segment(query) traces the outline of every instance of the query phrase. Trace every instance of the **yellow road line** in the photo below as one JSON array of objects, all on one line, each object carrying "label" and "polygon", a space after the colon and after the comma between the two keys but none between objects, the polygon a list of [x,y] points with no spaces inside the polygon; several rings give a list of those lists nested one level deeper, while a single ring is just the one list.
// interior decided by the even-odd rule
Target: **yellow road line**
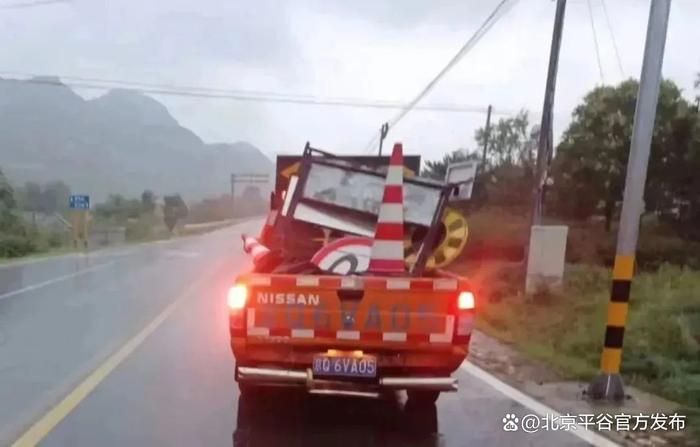
[{"label": "yellow road line", "polygon": [[142,330],[129,340],[117,351],[108,358],[91,373],[62,400],[38,420],[13,443],[11,447],[34,447],[42,440],[90,394],[100,383],[143,343],[145,339],[157,329],[173,312],[181,302],[203,282],[203,278],[192,285],[174,301],[172,302]]}]

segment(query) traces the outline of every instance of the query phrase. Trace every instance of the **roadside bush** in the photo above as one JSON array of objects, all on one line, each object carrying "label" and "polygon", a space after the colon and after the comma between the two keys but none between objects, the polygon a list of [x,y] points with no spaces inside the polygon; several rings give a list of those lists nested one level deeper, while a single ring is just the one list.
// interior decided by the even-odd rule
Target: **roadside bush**
[{"label": "roadside bush", "polygon": [[68,239],[67,235],[63,233],[55,231],[51,231],[46,237],[46,242],[49,248],[56,248],[60,247],[65,244]]},{"label": "roadside bush", "polygon": [[0,235],[0,257],[8,257],[8,258],[25,256],[36,251],[37,247],[31,238],[26,236],[12,235]]},{"label": "roadside bush", "polygon": [[519,261],[523,259],[524,253],[524,247],[527,240],[527,215],[514,215],[501,208],[485,208],[475,213],[466,215],[469,231],[468,240],[462,258],[468,260],[496,260]]},{"label": "roadside bush", "polygon": [[637,254],[637,263],[641,269],[651,271],[656,270],[664,264],[669,264],[688,267],[694,269],[700,269],[700,244],[695,242],[685,241],[680,238],[650,235],[643,234],[640,239]]},{"label": "roadside bush", "polygon": [[[528,238],[529,219],[526,215],[514,213],[502,208],[483,208],[472,214],[468,214],[469,237],[461,259],[469,261],[491,261],[496,260],[514,262],[524,260],[524,248]],[[645,218],[642,225],[636,254],[637,266],[640,271],[656,271],[664,264],[668,264],[700,270],[700,243],[687,241],[675,236],[667,227],[660,225],[651,216]],[[569,226],[566,254],[566,263],[606,266],[612,267],[616,251],[617,229],[613,227],[611,231],[605,231],[603,223],[594,221],[564,222],[550,218],[546,223],[553,224],[563,224]]]},{"label": "roadside bush", "polygon": [[127,241],[145,241],[153,238],[154,234],[154,228],[156,224],[155,219],[151,216],[142,216],[138,219],[131,219],[125,224],[126,230],[125,237]]},{"label": "roadside bush", "polygon": [[[486,333],[516,345],[525,353],[547,363],[566,377],[588,380],[597,372],[603,343],[611,279],[610,269],[596,266],[568,265],[562,290],[557,293],[536,294],[530,297],[514,293],[504,294],[497,300],[483,299],[478,302],[477,326]],[[700,411],[700,295],[700,272],[663,263],[655,273],[643,272],[633,282],[623,355],[622,372],[626,382],[686,405],[690,411]],[[512,280],[523,281],[513,273],[513,267],[507,267],[501,272],[494,270],[486,277],[479,277],[479,283],[494,284],[507,293],[510,289],[502,283]]]}]

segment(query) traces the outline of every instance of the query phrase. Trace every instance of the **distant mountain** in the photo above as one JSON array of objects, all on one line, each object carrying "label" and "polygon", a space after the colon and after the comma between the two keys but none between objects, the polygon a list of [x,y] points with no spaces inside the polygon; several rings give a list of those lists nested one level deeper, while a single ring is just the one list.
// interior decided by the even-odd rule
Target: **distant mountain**
[{"label": "distant mountain", "polygon": [[0,166],[13,184],[18,185],[30,180],[38,181],[61,180],[70,185],[73,191],[88,193],[99,201],[112,192],[134,197],[146,189],[151,189],[159,195],[179,192],[187,199],[217,196],[230,191],[230,173],[274,173],[273,163],[254,146],[246,142],[227,144],[204,144],[196,134],[180,125],[162,104],[150,97],[129,90],[117,89],[95,99],[85,100],[54,77],[33,78],[33,82],[0,79]]}]

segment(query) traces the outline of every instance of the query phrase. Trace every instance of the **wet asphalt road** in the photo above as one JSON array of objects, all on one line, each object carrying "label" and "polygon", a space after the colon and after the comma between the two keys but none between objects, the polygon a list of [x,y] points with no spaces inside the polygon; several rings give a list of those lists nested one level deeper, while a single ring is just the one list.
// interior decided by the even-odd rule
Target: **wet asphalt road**
[{"label": "wet asphalt road", "polygon": [[233,379],[233,360],[229,349],[225,293],[237,272],[248,267],[248,260],[241,250],[239,232],[257,233],[261,221],[254,221],[198,237],[95,252],[87,256],[73,255],[15,265],[0,265],[0,445],[9,445],[124,344],[173,303],[179,303],[157,328],[42,439],[41,446],[463,446],[587,445],[581,440],[565,432],[504,432],[502,419],[507,412],[522,415],[532,412],[483,382],[459,370],[460,392],[443,394],[435,407],[418,410],[405,406],[405,395],[394,394],[375,400],[320,397],[279,390],[241,397]]}]

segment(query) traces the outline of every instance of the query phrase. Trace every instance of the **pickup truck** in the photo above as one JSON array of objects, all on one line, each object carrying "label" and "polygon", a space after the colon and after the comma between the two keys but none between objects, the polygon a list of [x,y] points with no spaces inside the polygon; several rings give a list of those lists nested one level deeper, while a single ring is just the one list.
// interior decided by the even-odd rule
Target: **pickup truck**
[{"label": "pickup truck", "polygon": [[[410,402],[432,405],[443,391],[456,391],[458,382],[451,375],[467,357],[474,320],[475,298],[467,280],[428,265],[440,232],[453,231],[451,222],[445,225],[446,205],[457,185],[412,176],[404,180],[404,171],[413,172],[403,159],[401,144],[395,145],[391,159],[372,159],[386,167],[360,165],[355,161],[310,148],[308,144],[297,166],[278,166],[278,181],[284,181],[272,201],[272,208],[259,239],[244,236],[244,250],[253,255],[255,269],[238,277],[228,292],[229,319],[231,347],[236,361],[235,378],[242,393],[259,386],[284,386],[304,388],[310,393],[376,397],[386,390],[407,390]],[[415,260],[405,255],[406,229],[423,228]],[[451,239],[443,237],[445,244],[454,245]],[[363,259],[361,250],[372,251]],[[330,259],[326,268],[321,259]],[[329,243],[332,234],[339,236]]]},{"label": "pickup truck", "polygon": [[310,393],[374,396],[387,389],[406,389],[412,401],[435,403],[441,391],[456,391],[458,382],[450,375],[466,359],[474,318],[475,298],[465,280],[443,273],[431,278],[266,274],[252,273],[240,276],[230,290],[228,298],[231,345],[236,361],[235,376],[243,393],[253,385],[288,386],[305,387]]}]

